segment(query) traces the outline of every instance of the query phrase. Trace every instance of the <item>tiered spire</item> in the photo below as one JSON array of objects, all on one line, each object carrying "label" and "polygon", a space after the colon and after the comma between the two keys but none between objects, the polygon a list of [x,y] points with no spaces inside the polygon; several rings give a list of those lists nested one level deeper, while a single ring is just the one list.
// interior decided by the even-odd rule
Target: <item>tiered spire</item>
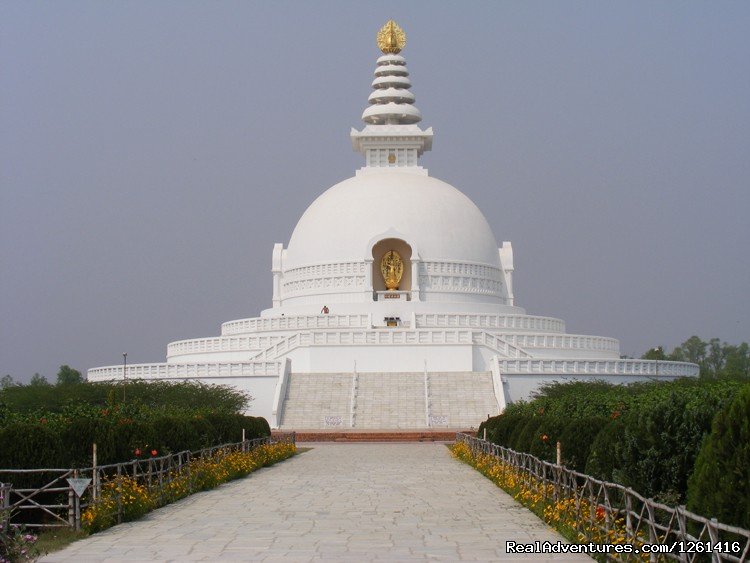
[{"label": "tiered spire", "polygon": [[367,159],[366,167],[404,167],[417,169],[417,158],[425,151],[431,148],[432,130],[422,131],[416,124],[421,121],[421,113],[414,105],[415,97],[409,90],[411,85],[405,59],[399,53],[406,43],[406,35],[394,20],[389,20],[377,34],[377,45],[384,54],[378,58],[372,86],[374,90],[368,98],[369,105],[362,114],[362,120],[368,125],[361,131],[352,130],[351,135],[354,149],[363,154]]},{"label": "tiered spire", "polygon": [[415,97],[409,90],[411,86],[404,57],[397,54],[385,54],[378,59],[375,73],[376,77],[372,83],[373,91],[368,99],[370,106],[363,111],[362,120],[366,123],[375,125],[388,124],[413,124],[421,121],[421,113],[413,104]]}]

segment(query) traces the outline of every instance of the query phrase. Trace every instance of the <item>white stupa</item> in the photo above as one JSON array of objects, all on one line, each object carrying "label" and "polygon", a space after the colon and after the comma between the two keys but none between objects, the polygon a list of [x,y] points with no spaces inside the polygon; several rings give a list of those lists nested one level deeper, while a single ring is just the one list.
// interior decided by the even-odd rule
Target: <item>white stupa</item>
[{"label": "white stupa", "polygon": [[272,426],[286,428],[467,428],[503,410],[508,402],[528,397],[542,383],[554,380],[599,379],[620,383],[698,375],[698,366],[688,363],[620,359],[618,340],[608,337],[567,334],[562,319],[529,315],[513,301],[513,253],[510,241],[498,245],[490,226],[478,207],[458,189],[433,177],[419,165],[419,157],[432,146],[433,129],[422,130],[405,60],[399,53],[406,41],[402,31],[390,20],[377,36],[383,54],[377,61],[369,104],[362,116],[365,128],[351,131],[352,146],[365,157],[365,164],[354,176],[326,190],[308,207],[293,231],[287,247],[278,242],[272,250],[272,306],[257,317],[224,322],[220,336],[179,341],[168,344],[166,363],[102,367],[88,370],[89,381],[120,379],[198,380],[237,386],[254,397],[249,413],[266,417]]}]

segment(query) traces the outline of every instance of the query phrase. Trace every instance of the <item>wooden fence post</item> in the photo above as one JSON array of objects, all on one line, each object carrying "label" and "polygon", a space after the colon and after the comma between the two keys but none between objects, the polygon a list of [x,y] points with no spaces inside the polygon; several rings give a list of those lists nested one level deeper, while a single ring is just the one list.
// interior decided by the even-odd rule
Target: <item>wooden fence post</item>
[{"label": "wooden fence post", "polygon": [[[74,514],[75,518],[75,525],[74,529],[77,531],[81,531],[81,521],[80,502],[80,498],[78,494],[74,494],[74,502],[75,510]],[[74,478],[79,478],[79,471],[74,469]]]},{"label": "wooden fence post", "polygon": [[[656,523],[654,511],[654,508],[651,502],[651,499],[646,499],[646,507],[648,515],[649,543],[654,544],[658,543],[658,537],[656,527]],[[649,557],[650,561],[654,562],[658,561],[656,555],[652,553]]]},{"label": "wooden fence post", "polygon": [[626,529],[626,537],[631,543],[635,543],[635,536],[632,523],[632,499],[629,488],[625,490],[625,491]]},{"label": "wooden fence post", "polygon": [[0,519],[0,525],[7,526],[10,522],[10,500],[12,485],[13,484],[0,482],[0,509],[2,512],[2,516]]},{"label": "wooden fence post", "polygon": [[69,527],[75,529],[75,494],[72,487],[68,484],[69,489],[68,492],[68,517]]},{"label": "wooden fence post", "polygon": [[561,452],[561,445],[560,441],[557,441],[556,446],[556,465],[559,465],[558,466],[562,465]]},{"label": "wooden fence post", "polygon": [[118,523],[122,523],[123,514],[122,501],[122,464],[118,464],[117,467],[117,518]]},{"label": "wooden fence post", "polygon": [[97,444],[93,442],[92,451],[92,497],[94,502],[98,501],[99,496],[98,485],[98,471],[97,467],[98,463],[97,454]]},{"label": "wooden fence post", "polygon": [[[718,522],[716,518],[712,518],[706,523],[708,531],[710,540],[712,544],[717,544],[719,541],[718,528],[717,526]],[[712,554],[712,562],[721,562],[720,554],[714,551]]]}]

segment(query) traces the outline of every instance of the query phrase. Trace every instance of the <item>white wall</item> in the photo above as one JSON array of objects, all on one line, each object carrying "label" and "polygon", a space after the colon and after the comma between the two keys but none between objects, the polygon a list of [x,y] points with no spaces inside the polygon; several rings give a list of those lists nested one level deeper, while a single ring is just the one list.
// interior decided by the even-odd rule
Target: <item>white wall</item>
[{"label": "white wall", "polygon": [[427,358],[427,371],[472,371],[472,350],[470,345],[414,346],[403,345],[379,346],[315,346],[295,350],[288,355],[292,360],[292,372],[299,372],[331,373],[353,372],[355,361],[357,370],[361,372],[422,372]]}]

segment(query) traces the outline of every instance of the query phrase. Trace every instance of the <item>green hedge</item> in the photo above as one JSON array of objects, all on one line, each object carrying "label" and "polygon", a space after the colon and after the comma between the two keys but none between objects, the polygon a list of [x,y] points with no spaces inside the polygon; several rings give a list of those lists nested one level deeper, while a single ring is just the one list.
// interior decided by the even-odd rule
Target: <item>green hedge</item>
[{"label": "green hedge", "polygon": [[0,390],[0,423],[4,412],[24,414],[37,412],[58,413],[72,407],[83,405],[102,408],[110,408],[119,404],[137,405],[149,409],[186,410],[204,409],[231,413],[244,411],[251,399],[244,393],[229,386],[213,385],[193,381],[181,382],[130,380],[126,382],[99,382],[56,385],[37,385],[13,386]]},{"label": "green hedge", "polygon": [[52,418],[42,417],[35,421],[24,420],[14,421],[0,427],[0,467],[7,469],[24,468],[64,468],[91,466],[92,443],[97,443],[99,465],[125,461],[135,458],[134,452],[138,447],[147,455],[153,447],[161,454],[186,450],[196,450],[223,443],[240,441],[243,427],[249,440],[270,435],[270,427],[265,419],[232,413],[207,413],[157,414],[135,418],[108,412],[97,416],[80,416],[65,418]]},{"label": "green hedge", "polygon": [[549,385],[533,400],[509,405],[504,414],[483,421],[478,434],[481,438],[486,428],[488,439],[495,443],[551,461],[555,460],[555,443],[561,441],[563,462],[569,467],[603,479],[618,482],[633,488],[642,494],[673,503],[684,502],[697,456],[704,438],[710,432],[712,420],[732,399],[742,387],[743,381],[723,380],[713,381],[687,378],[667,383],[639,383],[626,386],[613,385],[602,382],[579,382]]},{"label": "green hedge", "polygon": [[750,529],[750,385],[744,387],[731,404],[727,405],[716,417],[713,423],[711,433],[705,441],[696,461],[695,470],[690,479],[688,489],[688,508],[710,517],[714,517],[723,522]]}]

